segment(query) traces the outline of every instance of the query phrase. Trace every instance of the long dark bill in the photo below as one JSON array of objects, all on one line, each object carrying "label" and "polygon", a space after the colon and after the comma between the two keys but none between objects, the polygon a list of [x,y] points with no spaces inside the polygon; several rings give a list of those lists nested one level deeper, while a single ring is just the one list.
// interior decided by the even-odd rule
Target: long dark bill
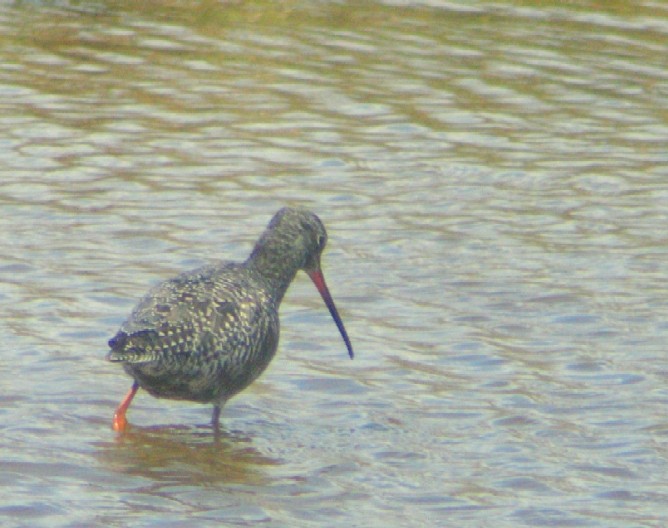
[{"label": "long dark bill", "polygon": [[325,282],[324,276],[319,269],[306,271],[318,290],[338,328],[346,345],[350,358],[353,359],[354,355],[353,349],[342,321],[339,315],[331,295]]}]

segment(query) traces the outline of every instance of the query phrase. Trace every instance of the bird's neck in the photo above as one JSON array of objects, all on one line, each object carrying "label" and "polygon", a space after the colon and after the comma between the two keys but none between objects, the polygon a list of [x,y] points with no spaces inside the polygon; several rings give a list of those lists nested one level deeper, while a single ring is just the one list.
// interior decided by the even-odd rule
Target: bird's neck
[{"label": "bird's neck", "polygon": [[262,277],[266,283],[269,291],[275,301],[279,304],[299,269],[303,264],[292,251],[278,240],[260,240],[246,262],[246,266],[252,271]]}]

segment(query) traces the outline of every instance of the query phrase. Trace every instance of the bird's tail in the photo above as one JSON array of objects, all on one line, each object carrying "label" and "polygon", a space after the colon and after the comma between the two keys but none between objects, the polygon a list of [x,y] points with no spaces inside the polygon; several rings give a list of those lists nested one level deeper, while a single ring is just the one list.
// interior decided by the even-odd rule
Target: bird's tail
[{"label": "bird's tail", "polygon": [[157,360],[157,354],[153,352],[154,348],[152,345],[158,337],[158,333],[154,330],[142,330],[131,334],[120,331],[108,342],[111,350],[106,356],[106,359],[111,362],[138,363],[145,363]]}]

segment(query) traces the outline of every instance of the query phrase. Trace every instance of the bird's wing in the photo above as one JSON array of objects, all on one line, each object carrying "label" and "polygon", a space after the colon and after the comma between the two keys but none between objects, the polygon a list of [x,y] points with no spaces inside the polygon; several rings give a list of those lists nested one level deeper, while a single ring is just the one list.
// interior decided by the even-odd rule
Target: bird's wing
[{"label": "bird's wing", "polygon": [[143,363],[180,356],[187,356],[196,351],[200,354],[214,353],[209,343],[216,342],[218,353],[227,340],[239,339],[232,330],[245,327],[238,322],[248,317],[248,305],[235,298],[234,289],[226,287],[226,282],[213,275],[213,268],[202,268],[163,282],[154,288],[141,300],[115,337],[109,343],[111,350],[108,360],[135,363]]}]

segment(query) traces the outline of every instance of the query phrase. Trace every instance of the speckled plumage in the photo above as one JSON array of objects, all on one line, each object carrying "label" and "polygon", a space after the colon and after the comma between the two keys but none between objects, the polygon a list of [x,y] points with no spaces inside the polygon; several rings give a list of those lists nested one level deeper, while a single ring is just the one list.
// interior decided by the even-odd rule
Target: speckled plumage
[{"label": "speckled plumage", "polygon": [[305,270],[318,288],[340,330],[352,359],[352,348],[320,271],[320,255],[327,241],[326,229],[316,215],[303,209],[283,208],[275,215],[247,260],[241,264],[221,262],[184,273],[153,288],[139,303],[115,337],[108,341],[112,351],[106,357],[113,362],[121,362],[126,372],[136,380],[133,388],[117,411],[119,422],[114,421],[114,428],[123,430],[125,426],[125,412],[139,386],[157,397],[214,403],[213,423],[217,428],[220,409],[227,399],[245,388],[263,372],[275,354],[279,337],[278,309],[285,292],[299,269]]}]

